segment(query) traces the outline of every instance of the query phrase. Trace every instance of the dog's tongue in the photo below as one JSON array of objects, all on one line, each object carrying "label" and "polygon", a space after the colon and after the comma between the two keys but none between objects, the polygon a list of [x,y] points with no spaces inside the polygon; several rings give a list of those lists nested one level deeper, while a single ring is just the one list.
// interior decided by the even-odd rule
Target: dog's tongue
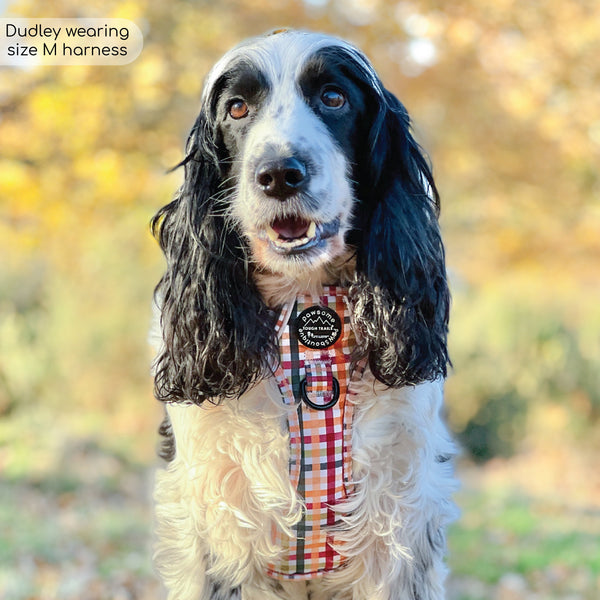
[{"label": "dog's tongue", "polygon": [[291,240],[301,238],[305,236],[310,226],[310,221],[295,217],[290,217],[288,218],[276,220],[272,225],[273,230],[279,235],[279,237],[287,240]]}]

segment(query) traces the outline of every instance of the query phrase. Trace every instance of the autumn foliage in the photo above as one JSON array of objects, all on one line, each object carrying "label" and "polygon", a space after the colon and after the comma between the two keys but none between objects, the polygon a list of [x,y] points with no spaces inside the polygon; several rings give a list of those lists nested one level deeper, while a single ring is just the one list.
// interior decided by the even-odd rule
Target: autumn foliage
[{"label": "autumn foliage", "polygon": [[[145,36],[141,56],[128,66],[0,68],[0,414],[6,421],[39,406],[61,421],[76,412],[105,415],[82,428],[101,430],[112,414],[126,437],[154,430],[156,413],[150,390],[145,339],[152,289],[162,268],[160,252],[148,232],[149,217],[169,199],[181,176],[165,172],[182,158],[184,138],[195,117],[204,74],[221,53],[241,39],[282,25],[323,30],[354,40],[372,58],[386,84],[405,102],[415,121],[417,136],[429,151],[442,198],[442,220],[454,297],[450,336],[454,371],[448,385],[449,420],[469,450],[480,459],[513,452],[544,437],[545,406],[564,423],[563,433],[583,444],[598,444],[592,431],[600,416],[600,318],[598,263],[600,258],[600,34],[600,5],[594,0],[574,2],[460,1],[306,0],[227,0],[216,3],[170,0],[87,1],[61,0],[52,4],[56,16],[122,17],[136,22]],[[40,16],[37,2],[24,0],[8,3],[10,15]],[[0,463],[13,464],[0,445]]]}]

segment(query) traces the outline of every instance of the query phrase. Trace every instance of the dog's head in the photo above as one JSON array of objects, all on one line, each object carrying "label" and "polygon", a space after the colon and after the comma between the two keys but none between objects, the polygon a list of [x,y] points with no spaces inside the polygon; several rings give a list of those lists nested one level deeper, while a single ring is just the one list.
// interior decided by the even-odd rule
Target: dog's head
[{"label": "dog's head", "polygon": [[[449,296],[445,278],[444,255],[437,222],[438,196],[429,165],[410,132],[410,121],[404,106],[384,88],[368,60],[357,49],[343,41],[319,34],[288,31],[246,42],[226,54],[209,73],[201,101],[201,111],[188,139],[184,182],[173,202],[158,212],[152,224],[167,258],[168,268],[158,288],[165,345],[157,360],[157,394],[160,399],[200,401],[238,395],[272,367],[276,349],[271,308],[287,299],[285,294],[316,283],[342,283],[349,286],[354,320],[360,339],[357,355],[368,356],[374,376],[391,386],[411,384],[445,375],[447,361],[446,342]],[[265,278],[281,282],[281,293],[259,289]],[[341,280],[352,265],[351,280]]]},{"label": "dog's head", "polygon": [[361,129],[368,110],[370,86],[365,84],[366,63],[348,60],[349,47],[333,45],[331,39],[315,35],[283,33],[241,46],[230,53],[218,64],[208,82],[205,105],[210,107],[224,180],[230,177],[227,209],[247,240],[254,260],[262,269],[297,277],[328,264],[345,251],[345,234],[351,226],[355,197],[353,171],[359,144],[365,133]]}]

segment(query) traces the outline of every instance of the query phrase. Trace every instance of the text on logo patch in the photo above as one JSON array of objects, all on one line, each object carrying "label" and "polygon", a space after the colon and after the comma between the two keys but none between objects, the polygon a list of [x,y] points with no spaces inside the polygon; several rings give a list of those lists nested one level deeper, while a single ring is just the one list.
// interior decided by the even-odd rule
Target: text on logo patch
[{"label": "text on logo patch", "polygon": [[328,307],[317,306],[313,306],[302,311],[296,320],[296,331],[299,341],[305,346],[312,349],[316,349],[327,348],[333,345],[339,338],[342,332],[342,323],[340,318],[336,312]]}]

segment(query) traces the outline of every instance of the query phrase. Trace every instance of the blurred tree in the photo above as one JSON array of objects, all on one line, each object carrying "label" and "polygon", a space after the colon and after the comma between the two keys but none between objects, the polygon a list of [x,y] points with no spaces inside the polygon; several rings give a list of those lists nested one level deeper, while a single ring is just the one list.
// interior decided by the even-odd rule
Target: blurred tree
[{"label": "blurred tree", "polygon": [[[485,425],[489,402],[509,396],[527,405],[542,395],[584,406],[597,404],[598,340],[586,327],[599,323],[597,302],[600,217],[598,161],[600,150],[600,34],[600,6],[595,0],[531,2],[504,0],[496,2],[426,0],[391,2],[380,0],[227,0],[219,1],[155,0],[58,0],[52,4],[55,16],[124,17],[138,23],[145,36],[142,55],[130,65],[119,67],[78,67],[0,68],[0,368],[0,412],[31,400],[114,405],[143,401],[147,377],[143,335],[148,318],[149,296],[161,268],[159,252],[144,230],[152,213],[169,199],[181,176],[164,172],[180,160],[185,137],[197,110],[203,77],[219,55],[242,38],[284,25],[328,31],[356,42],[372,58],[387,86],[403,100],[416,121],[417,132],[432,156],[443,197],[443,219],[457,307],[452,333],[456,374],[448,389],[455,426],[467,430]],[[540,313],[553,324],[552,343],[560,346],[563,362],[539,361],[539,330],[528,317]],[[17,0],[8,4],[9,16],[39,16],[42,5],[34,0]],[[520,384],[524,360],[536,362],[535,379],[528,387]],[[476,312],[486,315],[476,336],[465,335]],[[515,304],[530,312],[517,323],[509,317]],[[500,386],[490,386],[488,378],[500,363]],[[496,436],[504,424],[490,424],[490,432]],[[572,374],[558,377],[557,368]]]}]

